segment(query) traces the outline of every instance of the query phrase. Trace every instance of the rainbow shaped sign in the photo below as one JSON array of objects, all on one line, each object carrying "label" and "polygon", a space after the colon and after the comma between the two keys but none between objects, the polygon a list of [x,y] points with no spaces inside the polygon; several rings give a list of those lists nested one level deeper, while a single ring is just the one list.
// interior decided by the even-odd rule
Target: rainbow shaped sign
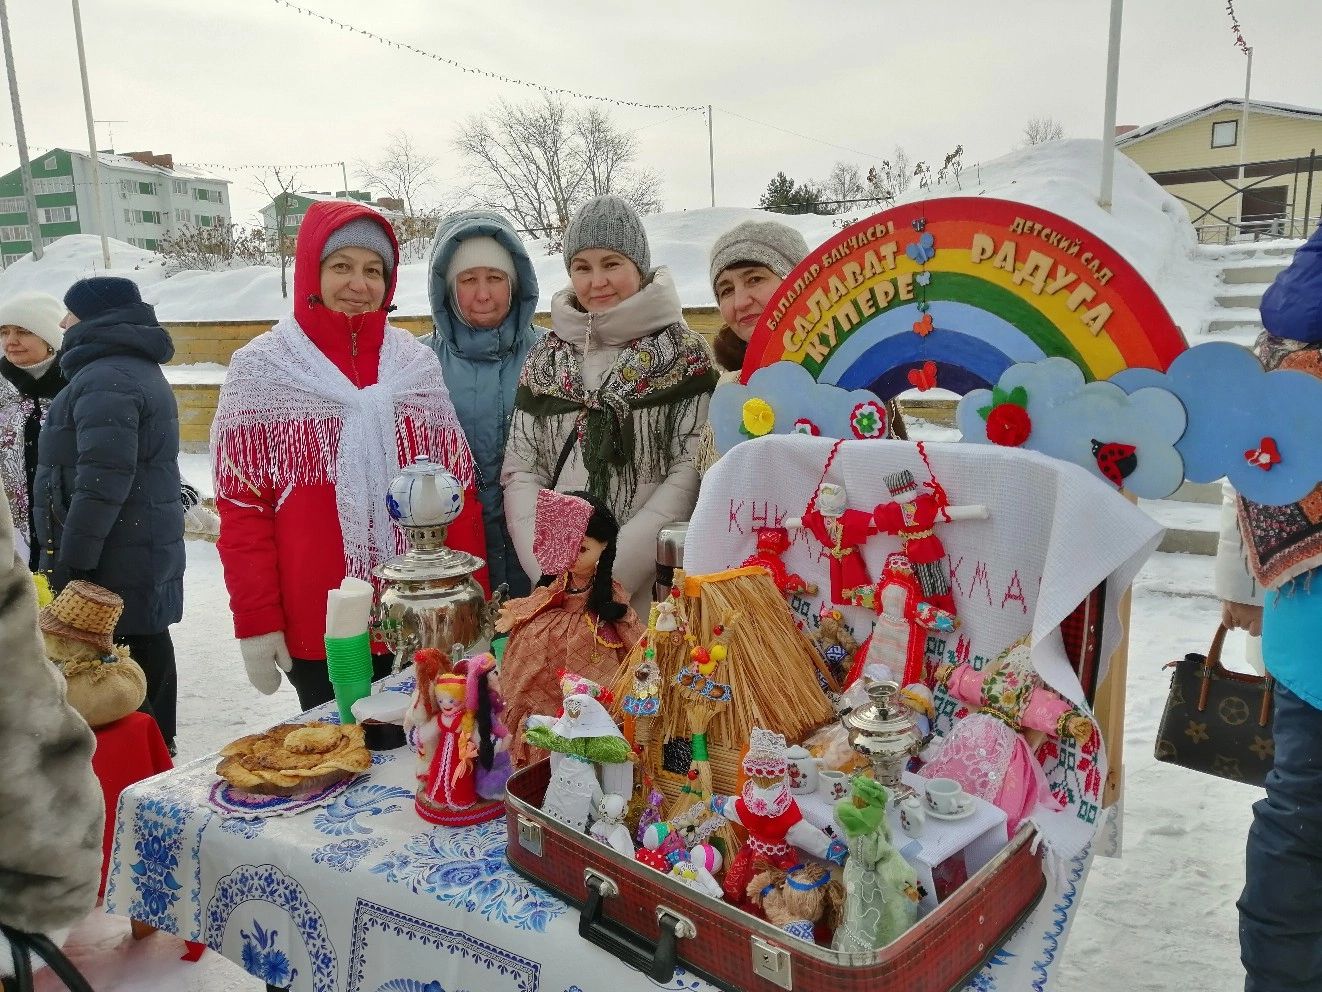
[{"label": "rainbow shaped sign", "polygon": [[740,380],[746,384],[755,371],[782,359],[804,366],[817,381],[851,389],[865,388],[888,400],[907,389],[940,387],[960,394],[994,386],[1010,366],[1059,355],[1077,364],[1088,381],[1103,380],[1126,368],[1166,369],[1188,344],[1153,290],[1124,258],[1089,232],[1056,214],[1015,202],[979,197],[960,197],[905,204],[855,223],[815,250],[786,278],[752,337]]}]

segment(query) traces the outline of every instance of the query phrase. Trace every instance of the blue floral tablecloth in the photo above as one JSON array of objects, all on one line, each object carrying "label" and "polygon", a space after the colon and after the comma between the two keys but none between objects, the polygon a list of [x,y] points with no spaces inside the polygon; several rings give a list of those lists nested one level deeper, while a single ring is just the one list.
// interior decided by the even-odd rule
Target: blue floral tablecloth
[{"label": "blue floral tablecloth", "polygon": [[[413,753],[402,750],[375,753],[373,768],[323,807],[292,816],[250,820],[223,817],[207,803],[219,756],[212,755],[130,787],[121,796],[105,900],[107,909],[212,948],[270,985],[302,992],[606,992],[653,988],[706,992],[713,987],[680,969],[670,983],[658,984],[577,936],[578,911],[513,872],[505,860],[505,819],[465,829],[430,828],[414,813]],[[982,992],[1027,988],[1029,984],[1003,984],[1016,965],[1049,964],[1072,909],[1074,884],[1064,907],[1046,900],[1017,936],[967,987]],[[1048,968],[1039,966],[1035,990],[1048,986]],[[328,706],[310,713],[309,718],[336,719]],[[386,691],[411,691],[412,681],[404,678]],[[1017,959],[1026,936],[1032,957]],[[1072,883],[1086,870],[1081,862]]]}]

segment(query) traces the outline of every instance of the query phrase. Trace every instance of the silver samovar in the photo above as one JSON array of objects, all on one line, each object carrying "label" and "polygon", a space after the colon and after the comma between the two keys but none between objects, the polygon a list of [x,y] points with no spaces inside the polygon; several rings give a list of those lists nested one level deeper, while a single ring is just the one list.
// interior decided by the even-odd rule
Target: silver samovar
[{"label": "silver samovar", "polygon": [[411,550],[373,568],[373,575],[385,583],[372,609],[372,628],[396,655],[395,671],[410,663],[416,650],[435,647],[448,656],[457,646],[464,657],[489,648],[495,615],[506,589],[500,588],[489,605],[474,574],[485,562],[472,554],[449,548],[445,543],[448,528],[463,510],[465,498],[463,486],[455,476],[422,455],[391,482],[387,497],[388,513],[405,534]]},{"label": "silver samovar", "polygon": [[910,758],[921,751],[929,739],[917,728],[912,711],[904,704],[898,683],[888,681],[867,683],[868,702],[842,715],[840,719],[847,733],[850,746],[870,761],[875,779],[881,784],[895,792],[898,798],[910,791],[900,779]]}]

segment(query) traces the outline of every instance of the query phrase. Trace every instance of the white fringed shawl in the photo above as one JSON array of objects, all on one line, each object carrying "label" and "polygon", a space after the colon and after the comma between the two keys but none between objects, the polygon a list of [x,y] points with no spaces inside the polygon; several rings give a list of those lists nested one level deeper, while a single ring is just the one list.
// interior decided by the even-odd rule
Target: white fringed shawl
[{"label": "white fringed shawl", "polygon": [[380,355],[377,384],[359,390],[308,338],[291,315],[233,354],[210,434],[217,493],[236,496],[255,487],[268,488],[279,496],[294,486],[333,483],[348,575],[369,580],[371,567],[405,550],[402,535],[392,526],[385,500],[387,487],[401,466],[424,454],[454,473],[467,489],[473,482],[473,461],[434,353],[405,330],[387,325]]}]

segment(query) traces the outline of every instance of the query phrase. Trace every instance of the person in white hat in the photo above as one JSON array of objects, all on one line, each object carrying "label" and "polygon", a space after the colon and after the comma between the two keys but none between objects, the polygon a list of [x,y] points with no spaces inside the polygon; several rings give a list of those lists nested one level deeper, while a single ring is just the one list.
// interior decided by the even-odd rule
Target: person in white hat
[{"label": "person in white hat", "polygon": [[20,555],[34,571],[36,566],[30,511],[32,486],[37,460],[37,440],[52,400],[67,385],[56,360],[64,335],[61,323],[66,311],[60,299],[41,292],[24,292],[0,300],[0,347],[4,348],[0,363],[0,477],[14,516],[16,545]]}]

